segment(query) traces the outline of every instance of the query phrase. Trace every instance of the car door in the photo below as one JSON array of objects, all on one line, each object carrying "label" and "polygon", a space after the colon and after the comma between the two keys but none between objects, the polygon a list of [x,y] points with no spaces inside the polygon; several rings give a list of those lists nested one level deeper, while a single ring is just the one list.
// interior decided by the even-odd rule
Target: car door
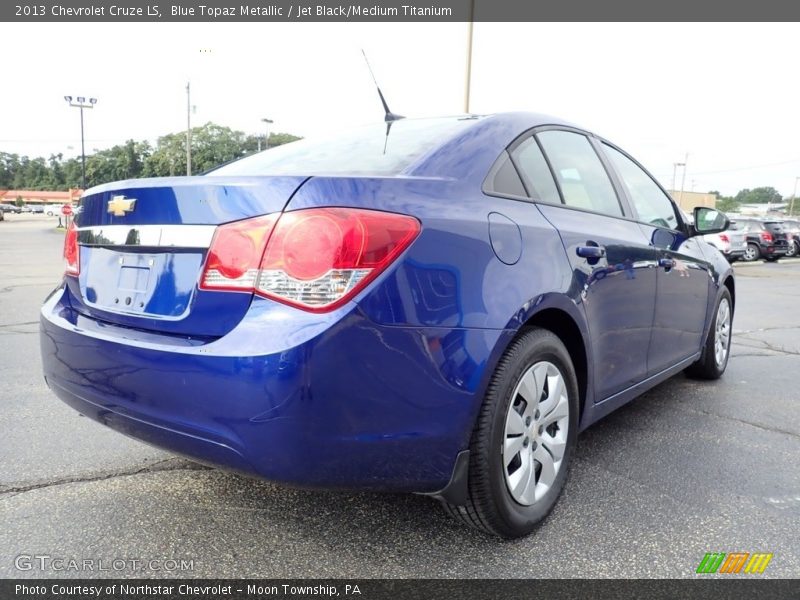
[{"label": "car door", "polygon": [[644,233],[658,257],[656,296],[651,340],[648,356],[648,375],[654,375],[690,357],[700,350],[707,314],[711,282],[710,265],[705,257],[700,237],[689,237],[674,202],[642,167],[618,149],[604,142],[601,147],[617,173]]},{"label": "car door", "polygon": [[647,374],[647,356],[655,297],[655,253],[637,223],[628,219],[607,171],[588,137],[582,133],[560,129],[547,129],[523,140],[509,150],[528,191],[547,220],[558,230],[572,267],[573,287],[586,315],[591,340],[595,386],[595,401],[601,401],[644,379]]}]

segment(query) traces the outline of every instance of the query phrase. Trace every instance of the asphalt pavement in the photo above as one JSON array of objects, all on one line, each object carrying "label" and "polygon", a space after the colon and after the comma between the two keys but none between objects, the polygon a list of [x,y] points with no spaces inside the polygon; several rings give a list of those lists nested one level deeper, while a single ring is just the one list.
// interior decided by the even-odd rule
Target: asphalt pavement
[{"label": "asphalt pavement", "polygon": [[[450,520],[433,500],[420,496],[317,492],[291,489],[194,464],[124,437],[78,415],[48,391],[41,375],[38,335],[38,306],[60,280],[62,234],[55,230],[56,219],[35,215],[9,215],[0,225],[0,577],[322,577],[366,578],[371,577],[695,577],[696,567],[706,552],[770,552],[775,554],[763,577],[799,577],[800,565],[800,260],[737,267],[737,299],[732,356],[725,376],[719,382],[697,382],[678,375],[582,433],[571,474],[559,504],[534,536],[511,542],[493,539]],[[75,571],[69,561],[94,560],[93,571]]]}]

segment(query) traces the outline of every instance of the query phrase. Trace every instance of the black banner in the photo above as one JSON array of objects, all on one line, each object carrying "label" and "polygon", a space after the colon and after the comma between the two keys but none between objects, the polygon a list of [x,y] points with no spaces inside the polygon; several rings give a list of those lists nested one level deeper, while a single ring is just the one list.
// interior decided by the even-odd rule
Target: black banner
[{"label": "black banner", "polygon": [[800,3],[783,0],[763,0],[759,2],[736,2],[722,3],[692,0],[672,0],[668,2],[643,2],[639,0],[388,0],[187,0],[175,1],[143,0],[34,0],[29,2],[4,0],[0,5],[0,21],[33,22],[252,22],[379,22],[463,22],[473,20],[479,22],[529,22],[694,21],[716,22],[757,21],[800,21]]},{"label": "black banner", "polygon": [[603,599],[712,599],[769,598],[773,600],[797,598],[798,580],[758,580],[752,576],[736,577],[716,576],[712,578],[673,580],[362,580],[351,579],[319,580],[89,580],[0,580],[0,597],[4,600],[18,599],[55,600],[258,600],[270,598],[292,599],[307,598],[348,598],[366,600],[425,599],[477,599],[530,600],[541,596],[550,600],[598,598]]}]

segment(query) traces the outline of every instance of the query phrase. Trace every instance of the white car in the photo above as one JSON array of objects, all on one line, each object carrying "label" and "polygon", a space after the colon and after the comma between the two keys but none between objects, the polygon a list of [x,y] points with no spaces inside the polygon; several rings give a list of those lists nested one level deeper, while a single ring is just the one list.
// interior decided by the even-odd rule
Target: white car
[{"label": "white car", "polygon": [[731,228],[721,233],[704,235],[704,240],[711,244],[721,251],[729,262],[733,262],[743,257],[747,248],[746,232],[737,230],[737,225],[732,223]]}]

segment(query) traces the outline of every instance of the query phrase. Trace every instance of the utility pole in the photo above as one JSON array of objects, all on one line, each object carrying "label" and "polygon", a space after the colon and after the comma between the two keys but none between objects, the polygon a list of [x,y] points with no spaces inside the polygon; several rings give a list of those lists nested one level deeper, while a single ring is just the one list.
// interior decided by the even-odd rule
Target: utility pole
[{"label": "utility pole", "polygon": [[793,193],[792,192],[790,207],[789,215],[792,216],[794,213],[794,204],[797,188],[798,180],[800,180],[800,177],[795,177]]},{"label": "utility pole", "polygon": [[191,112],[190,89],[190,82],[187,82],[186,88],[187,100],[187,122],[186,145],[186,150],[187,176],[192,176],[191,159]]},{"label": "utility pole", "polygon": [[472,63],[473,30],[474,20],[474,10],[475,0],[470,0],[468,20],[467,52],[465,86],[464,107],[464,112],[469,114],[470,112],[471,71]]}]

